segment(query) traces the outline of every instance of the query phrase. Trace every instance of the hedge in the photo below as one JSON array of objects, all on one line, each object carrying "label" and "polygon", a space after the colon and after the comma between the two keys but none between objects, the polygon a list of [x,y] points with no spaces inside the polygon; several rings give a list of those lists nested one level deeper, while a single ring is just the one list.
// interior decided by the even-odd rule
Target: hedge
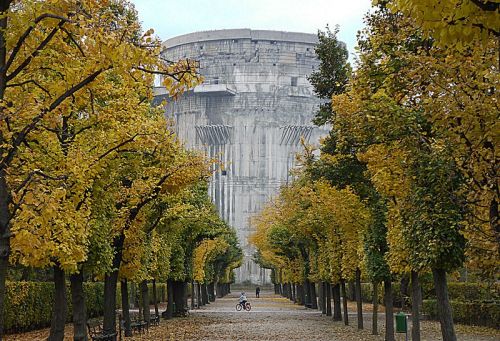
[{"label": "hedge", "polygon": [[[453,313],[454,322],[470,325],[476,325],[500,328],[500,283],[493,284],[464,282],[448,282],[448,291]],[[438,320],[438,315],[434,289],[431,283],[426,283],[422,288],[423,298],[423,314],[427,314],[430,319]],[[371,304],[373,293],[373,285],[370,283],[362,283],[361,288],[362,300]],[[393,283],[393,298],[394,306],[401,307],[400,283]],[[378,302],[383,305],[383,287],[381,284],[379,288]]]},{"label": "hedge", "polygon": [[[472,302],[464,302],[452,300],[450,301],[453,314],[453,321],[460,323],[469,325],[488,326],[486,327],[500,328],[500,304],[496,303]],[[437,310],[437,300],[423,300],[423,313],[433,320],[438,320],[439,318]]]},{"label": "hedge", "polygon": [[450,299],[453,300],[468,302],[471,301],[500,301],[500,284],[487,285],[486,283],[455,282],[450,282],[448,285],[448,290]]},{"label": "hedge", "polygon": [[[27,331],[46,327],[50,326],[52,315],[54,296],[54,284],[51,282],[6,282],[6,297],[4,310],[5,314],[4,327],[7,333]],[[86,299],[86,305],[88,318],[98,317],[103,315],[104,300],[104,284],[101,282],[86,282],[84,285],[84,291]],[[157,284],[158,299],[164,302],[166,295],[166,284]],[[71,297],[68,284],[68,322],[72,321],[72,312]],[[117,292],[117,304],[121,305],[119,286]],[[150,299],[152,304],[152,285],[149,283]]]},{"label": "hedge", "polygon": [[[50,326],[52,314],[54,297],[54,284],[49,282],[6,282],[5,319],[5,328],[6,332],[15,332],[26,331]],[[104,288],[103,283],[84,283],[84,291],[86,298],[87,313],[89,317],[101,316],[103,312]],[[71,321],[72,315],[72,309],[70,295],[68,290],[68,321]]]},{"label": "hedge", "polygon": [[[450,300],[460,301],[464,302],[479,301],[487,303],[500,302],[500,283],[496,283],[491,285],[484,283],[458,282],[448,282],[448,289]],[[362,302],[372,303],[373,294],[373,285],[370,283],[361,283]],[[401,307],[401,302],[400,283],[393,283],[392,285],[394,306]],[[436,299],[434,288],[428,283],[422,287],[423,299]],[[383,305],[383,297],[384,293],[382,284],[380,284],[378,294],[378,302]],[[351,295],[350,290],[348,290],[348,295]],[[409,289],[411,292],[411,285]]]}]

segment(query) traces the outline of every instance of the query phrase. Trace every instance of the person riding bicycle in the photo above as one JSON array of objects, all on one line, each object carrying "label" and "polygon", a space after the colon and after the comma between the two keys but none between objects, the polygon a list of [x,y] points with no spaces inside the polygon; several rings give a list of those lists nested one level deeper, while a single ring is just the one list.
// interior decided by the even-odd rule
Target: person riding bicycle
[{"label": "person riding bicycle", "polygon": [[247,302],[247,298],[244,292],[242,292],[240,297],[239,300],[240,305],[241,305],[244,309]]}]

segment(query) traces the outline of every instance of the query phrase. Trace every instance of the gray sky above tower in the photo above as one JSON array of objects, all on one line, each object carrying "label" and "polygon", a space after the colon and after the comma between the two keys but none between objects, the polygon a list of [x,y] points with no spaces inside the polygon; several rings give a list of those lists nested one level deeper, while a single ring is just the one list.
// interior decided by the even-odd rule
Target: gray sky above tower
[{"label": "gray sky above tower", "polygon": [[339,38],[346,43],[351,54],[350,58],[352,62],[357,31],[363,27],[363,16],[370,8],[371,0],[217,0],[131,0],[135,5],[145,29],[154,28],[157,35],[163,40],[179,35],[199,31],[221,29],[241,28],[262,29],[311,33],[316,33],[318,29],[324,29],[327,24],[331,26],[340,25],[340,31]]}]

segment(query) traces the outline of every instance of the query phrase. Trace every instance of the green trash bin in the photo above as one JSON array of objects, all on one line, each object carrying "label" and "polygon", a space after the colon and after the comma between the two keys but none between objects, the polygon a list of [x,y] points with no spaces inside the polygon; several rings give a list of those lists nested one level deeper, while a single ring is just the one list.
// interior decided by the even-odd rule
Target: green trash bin
[{"label": "green trash bin", "polygon": [[407,333],[407,328],[408,330],[407,323],[407,317],[405,313],[401,312],[400,312],[395,315],[396,323],[396,332],[399,333]]}]

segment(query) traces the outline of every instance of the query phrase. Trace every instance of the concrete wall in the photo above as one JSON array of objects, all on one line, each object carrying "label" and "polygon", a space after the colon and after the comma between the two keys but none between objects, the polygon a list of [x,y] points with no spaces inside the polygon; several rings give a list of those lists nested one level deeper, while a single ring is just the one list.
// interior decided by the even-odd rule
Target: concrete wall
[{"label": "concrete wall", "polygon": [[166,114],[176,119],[178,134],[189,148],[204,149],[210,156],[220,158],[226,166],[226,175],[220,170],[214,173],[210,187],[210,194],[222,217],[236,229],[245,257],[242,267],[236,271],[237,282],[249,281],[262,284],[269,281],[269,271],[262,270],[251,260],[255,249],[248,243],[248,237],[253,231],[249,221],[278,190],[291,179],[289,172],[295,163],[295,154],[301,150],[300,140],[302,136],[310,142],[317,142],[320,137],[328,132],[313,126],[311,120],[320,102],[313,94],[313,90],[306,78],[319,64],[314,52],[314,46],[317,42],[316,36],[309,34],[241,29],[200,32],[173,38],[164,43],[164,57],[170,60],[188,58],[200,61],[200,71],[206,82],[184,96],[177,102],[167,105]]}]

